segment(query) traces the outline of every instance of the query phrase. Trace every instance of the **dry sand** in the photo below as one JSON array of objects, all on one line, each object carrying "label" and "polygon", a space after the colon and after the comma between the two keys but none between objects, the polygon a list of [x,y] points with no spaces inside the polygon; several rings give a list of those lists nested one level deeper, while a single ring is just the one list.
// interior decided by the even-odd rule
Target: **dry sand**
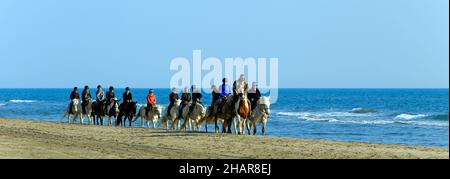
[{"label": "dry sand", "polygon": [[122,128],[115,127],[70,125],[62,123],[17,119],[0,119],[0,158],[24,158],[28,159],[43,158],[101,158],[138,159],[142,158],[149,159],[200,159],[204,158],[211,159],[286,159],[301,159],[305,158],[326,159],[380,158],[384,159],[399,158],[449,158],[449,148],[422,147],[354,142],[343,142],[277,137],[247,136],[225,135],[220,137],[216,134],[196,133],[173,131],[168,131],[160,129]]}]

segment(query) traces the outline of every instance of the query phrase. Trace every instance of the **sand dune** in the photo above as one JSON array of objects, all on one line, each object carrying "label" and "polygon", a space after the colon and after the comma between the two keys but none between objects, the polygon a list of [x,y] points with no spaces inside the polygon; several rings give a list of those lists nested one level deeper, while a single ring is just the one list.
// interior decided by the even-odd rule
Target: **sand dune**
[{"label": "sand dune", "polygon": [[225,135],[220,137],[214,134],[196,133],[173,131],[167,131],[159,129],[125,128],[90,126],[71,125],[60,123],[18,119],[0,119],[0,158],[126,158],[137,159],[141,158],[150,159],[224,159],[272,159],[283,159],[287,158],[292,159],[313,158],[317,159],[356,158],[442,158],[449,159],[449,148],[422,147],[353,142],[342,142],[276,137],[247,136]]}]

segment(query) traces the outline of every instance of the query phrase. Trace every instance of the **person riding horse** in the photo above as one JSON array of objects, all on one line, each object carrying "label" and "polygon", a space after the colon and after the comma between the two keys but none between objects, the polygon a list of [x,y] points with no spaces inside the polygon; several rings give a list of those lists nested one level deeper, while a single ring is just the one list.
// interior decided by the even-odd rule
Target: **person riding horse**
[{"label": "person riding horse", "polygon": [[167,110],[167,113],[166,113],[169,118],[171,114],[170,111],[174,105],[175,101],[179,100],[179,96],[176,90],[176,88],[172,88],[172,91],[170,95],[169,94],[169,99],[170,103]]},{"label": "person riding horse", "polygon": [[247,93],[248,85],[245,80],[245,75],[243,74],[241,74],[239,79],[234,82],[233,85],[233,104],[234,104],[240,99],[238,98],[243,96],[241,95],[247,96]]},{"label": "person riding horse", "polygon": [[107,109],[108,113],[111,108],[114,101],[115,99],[116,101],[116,96],[114,91],[114,87],[111,86],[109,89],[110,90],[106,93]]},{"label": "person riding horse", "polygon": [[187,87],[185,87],[184,91],[181,98],[182,101],[180,106],[179,109],[179,114],[181,114],[177,117],[180,118],[181,118],[182,115],[180,115],[184,113],[183,112],[182,110],[184,109],[184,107],[188,105],[191,100],[191,94],[189,92],[189,88]]},{"label": "person riding horse", "polygon": [[123,96],[123,104],[126,105],[131,102],[132,102],[133,98],[132,99],[132,94],[129,87],[126,87],[125,91],[122,96]]},{"label": "person riding horse", "polygon": [[146,112],[146,116],[148,116],[148,113],[153,110],[153,108],[156,104],[156,96],[154,95],[154,91],[155,90],[151,89],[150,88],[149,93],[146,99],[147,99],[147,105]]},{"label": "person riding horse", "polygon": [[80,95],[78,91],[78,87],[74,87],[74,88],[70,95],[70,99],[71,101],[69,107],[69,114],[73,113],[72,112],[73,102],[74,99],[80,99]]},{"label": "person riding horse", "polygon": [[85,86],[81,96],[82,98],[82,110],[84,115],[86,113],[86,109],[85,109],[87,105],[91,99],[91,94],[88,86]]},{"label": "person riding horse", "polygon": [[227,78],[223,78],[222,82],[224,83],[219,87],[219,93],[220,101],[218,109],[219,114],[221,112],[224,105],[227,100],[228,96],[232,95],[231,94],[231,89],[229,85],[228,84],[228,80]]},{"label": "person riding horse", "polygon": [[203,97],[201,93],[196,87],[197,86],[192,86],[192,102],[189,108],[189,112],[188,114],[189,116],[191,112],[192,113],[193,110],[196,105],[198,104],[202,105],[201,98]]},{"label": "person riding horse", "polygon": [[248,92],[248,98],[251,104],[251,111],[252,111],[257,107],[257,103],[261,97],[261,95],[260,91],[257,86],[257,83],[255,82],[253,82],[252,87]]}]

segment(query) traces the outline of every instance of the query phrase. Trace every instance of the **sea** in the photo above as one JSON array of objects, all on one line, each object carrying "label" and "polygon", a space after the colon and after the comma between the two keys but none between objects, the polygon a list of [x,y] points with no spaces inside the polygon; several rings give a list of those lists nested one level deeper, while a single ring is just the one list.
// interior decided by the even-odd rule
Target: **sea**
[{"label": "sea", "polygon": [[[426,146],[449,147],[449,89],[279,89],[277,102],[271,105],[271,116],[267,125],[267,135],[274,136],[342,141],[372,142],[381,143]],[[14,118],[40,120],[58,122],[68,122],[62,117],[69,102],[69,95],[72,89],[0,89],[0,118]],[[157,103],[163,106],[168,106],[170,89],[154,89],[157,97]],[[144,104],[148,89],[132,89],[134,99],[140,105]],[[204,93],[203,103],[209,105],[211,101],[211,96]],[[117,89],[116,93],[120,98],[125,89]],[[136,128],[141,125],[139,121],[135,124]],[[257,131],[260,135],[260,126]],[[95,93],[95,89],[90,92]]]}]

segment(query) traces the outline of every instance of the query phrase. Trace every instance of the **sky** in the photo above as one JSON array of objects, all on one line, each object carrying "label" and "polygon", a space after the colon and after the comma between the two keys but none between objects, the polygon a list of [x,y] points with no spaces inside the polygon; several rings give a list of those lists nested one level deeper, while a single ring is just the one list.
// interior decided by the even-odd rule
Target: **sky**
[{"label": "sky", "polygon": [[86,85],[127,86],[148,88],[169,87],[169,80],[175,72],[170,70],[170,61],[176,57],[192,58],[193,49],[201,49],[203,57],[217,57],[221,59],[230,57],[279,58],[279,87],[284,88],[449,88],[449,0],[282,0],[278,1],[264,0],[232,0],[222,1],[198,0],[182,1],[176,0],[152,1],[140,0],[126,1],[104,0],[1,0],[0,5],[0,88],[61,88]]}]

